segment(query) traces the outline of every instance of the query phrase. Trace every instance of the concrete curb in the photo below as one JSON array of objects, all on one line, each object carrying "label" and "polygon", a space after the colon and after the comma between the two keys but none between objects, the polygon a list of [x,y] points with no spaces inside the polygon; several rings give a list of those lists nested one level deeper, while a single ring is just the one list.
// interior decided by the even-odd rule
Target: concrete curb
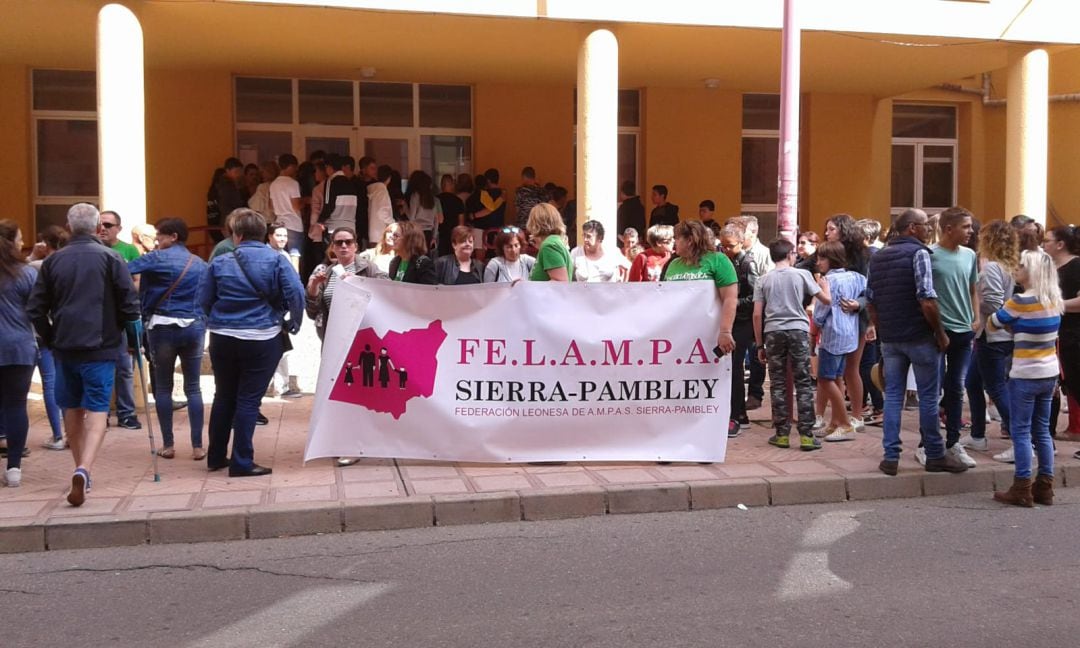
[{"label": "concrete curb", "polygon": [[[218,541],[503,522],[565,519],[614,514],[690,511],[728,508],[739,505],[754,506],[831,503],[1005,490],[1012,481],[1013,467],[1005,465],[984,465],[957,475],[906,470],[894,477],[881,474],[779,476],[652,484],[567,487],[541,490],[386,498],[330,503],[295,503],[198,511],[177,511],[97,516],[57,516],[47,520],[0,521],[0,553]],[[1058,488],[1080,487],[1080,464],[1058,465],[1055,482]]]}]

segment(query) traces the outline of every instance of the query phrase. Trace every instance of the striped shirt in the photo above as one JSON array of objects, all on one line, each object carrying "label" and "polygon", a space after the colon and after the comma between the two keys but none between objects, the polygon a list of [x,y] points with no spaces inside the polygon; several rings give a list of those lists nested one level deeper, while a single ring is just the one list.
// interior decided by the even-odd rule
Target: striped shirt
[{"label": "striped shirt", "polygon": [[835,269],[826,273],[832,305],[826,307],[820,304],[814,306],[814,320],[820,330],[819,347],[835,355],[841,355],[857,350],[859,341],[859,313],[845,313],[840,305],[843,300],[859,300],[864,298],[867,282],[865,277],[857,272]]},{"label": "striped shirt", "polygon": [[1022,293],[1011,297],[988,321],[988,331],[992,332],[1008,326],[1012,329],[1014,342],[1012,366],[1009,376],[1015,379],[1041,379],[1059,376],[1059,367],[1055,346],[1061,319],[1060,311],[1046,307],[1033,295]]}]

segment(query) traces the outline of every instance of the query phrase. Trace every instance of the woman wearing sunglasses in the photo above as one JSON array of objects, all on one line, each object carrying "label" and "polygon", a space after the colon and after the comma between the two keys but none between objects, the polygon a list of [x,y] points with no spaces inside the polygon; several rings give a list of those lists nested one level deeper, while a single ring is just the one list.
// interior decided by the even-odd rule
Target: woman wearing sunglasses
[{"label": "woman wearing sunglasses", "polygon": [[484,275],[484,282],[488,283],[497,282],[507,282],[512,283],[519,280],[528,278],[535,264],[535,258],[522,252],[524,234],[517,226],[508,226],[502,228],[495,240],[495,250],[500,254],[488,262]]},{"label": "woman wearing sunglasses", "polygon": [[324,338],[326,327],[335,289],[339,281],[350,275],[357,275],[378,278],[388,278],[387,274],[383,272],[369,259],[357,254],[357,238],[354,229],[347,227],[340,227],[333,231],[330,244],[336,261],[331,264],[322,264],[316,267],[309,279],[306,290],[306,312],[315,322],[316,330],[320,340]]}]

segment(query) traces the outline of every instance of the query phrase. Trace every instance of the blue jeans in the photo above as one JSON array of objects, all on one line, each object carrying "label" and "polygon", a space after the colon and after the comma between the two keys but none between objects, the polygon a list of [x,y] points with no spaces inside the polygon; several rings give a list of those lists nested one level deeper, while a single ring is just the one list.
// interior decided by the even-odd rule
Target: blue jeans
[{"label": "blue jeans", "polygon": [[201,448],[204,411],[200,380],[200,373],[205,331],[203,323],[195,323],[187,327],[180,327],[173,325],[158,325],[149,330],[150,347],[153,358],[155,407],[161,428],[163,446],[174,446],[173,427],[173,406],[172,393],[174,382],[174,369],[176,361],[179,356],[184,382],[184,391],[188,401],[188,407],[191,443],[193,448]]},{"label": "blue jeans", "polygon": [[117,417],[121,419],[135,415],[133,358],[128,350],[126,333],[124,333],[124,343],[121,347],[120,353],[116,361],[116,373],[114,385]]},{"label": "blue jeans", "polygon": [[945,411],[946,447],[951,447],[959,440],[962,417],[965,379],[967,375],[974,337],[974,331],[960,332],[946,331],[949,340],[949,344],[944,354],[945,367],[941,381],[941,388],[944,393],[943,406]]},{"label": "blue jeans", "polygon": [[207,457],[209,467],[226,465],[230,433],[233,432],[231,466],[240,470],[250,470],[254,465],[253,435],[258,408],[284,350],[281,336],[264,341],[244,340],[221,335],[211,332],[209,350],[215,378],[215,394],[209,422],[209,445]]},{"label": "blue jeans", "polygon": [[46,413],[54,440],[62,439],[62,411],[57,403],[55,395],[56,375],[55,362],[51,350],[44,347],[39,347],[37,360],[37,364],[42,380],[42,390]]},{"label": "blue jeans", "polygon": [[937,402],[939,391],[939,365],[941,355],[934,340],[898,343],[882,343],[886,387],[883,426],[883,438],[884,458],[888,460],[898,460],[901,452],[900,427],[909,366],[914,370],[919,400],[919,427],[921,439],[929,459],[944,457],[944,446],[940,431],[937,409]]},{"label": "blue jeans", "polygon": [[1055,391],[1057,383],[1057,378],[1033,379],[1022,379],[1012,378],[1010,382],[1009,389],[1013,419],[1011,433],[1015,458],[1015,477],[1021,479],[1032,477],[1032,442],[1034,441],[1039,460],[1038,474],[1053,476],[1053,443],[1051,438],[1049,424],[1051,400]]},{"label": "blue jeans", "polygon": [[1006,432],[1010,431],[1011,411],[1007,380],[1008,370],[1013,350],[1013,342],[987,342],[983,337],[975,343],[975,358],[971,365],[966,385],[971,415],[971,436],[978,439],[985,438],[986,418],[986,402],[984,392],[989,395],[995,404],[1001,417],[1001,428]]}]

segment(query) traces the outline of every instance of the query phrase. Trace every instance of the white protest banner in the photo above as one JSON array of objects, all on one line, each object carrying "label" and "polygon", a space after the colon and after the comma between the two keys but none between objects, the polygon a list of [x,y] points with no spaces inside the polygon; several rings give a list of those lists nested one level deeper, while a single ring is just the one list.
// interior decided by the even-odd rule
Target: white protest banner
[{"label": "white protest banner", "polygon": [[570,461],[724,461],[730,402],[731,359],[714,357],[721,310],[714,285],[706,281],[605,284],[529,282],[455,286],[424,286],[351,276],[336,286],[327,330],[305,459],[340,456],[378,457],[483,462]]}]

